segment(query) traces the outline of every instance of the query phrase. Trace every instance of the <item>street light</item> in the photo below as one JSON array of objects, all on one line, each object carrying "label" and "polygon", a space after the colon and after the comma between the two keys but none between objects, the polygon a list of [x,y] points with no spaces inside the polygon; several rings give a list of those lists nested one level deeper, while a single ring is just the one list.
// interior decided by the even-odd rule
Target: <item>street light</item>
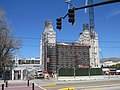
[{"label": "street light", "polygon": [[57,67],[57,81],[59,77],[59,71],[60,67]]},{"label": "street light", "polygon": [[75,77],[75,67],[73,67],[74,71],[74,79]]},{"label": "street light", "polygon": [[58,64],[57,63],[56,68],[57,79],[58,81],[59,75],[59,69],[63,68],[61,67],[62,66]]},{"label": "street light", "polygon": [[91,66],[89,66],[89,77],[90,79],[90,74]]}]

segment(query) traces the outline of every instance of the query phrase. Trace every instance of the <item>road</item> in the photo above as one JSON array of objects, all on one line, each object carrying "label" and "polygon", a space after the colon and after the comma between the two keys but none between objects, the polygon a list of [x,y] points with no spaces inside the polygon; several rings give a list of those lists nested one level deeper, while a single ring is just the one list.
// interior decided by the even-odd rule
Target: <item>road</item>
[{"label": "road", "polygon": [[31,82],[35,82],[38,86],[44,90],[58,90],[62,88],[71,88],[69,87],[73,88],[73,86],[75,90],[120,90],[120,78],[116,79],[109,79],[105,80],[107,79],[103,80],[90,80],[76,81],[57,81],[54,79],[46,80],[48,79],[42,80],[34,80]]},{"label": "road", "polygon": [[[30,80],[30,85],[28,88],[27,84],[27,81],[25,80],[9,80],[8,83],[8,87],[5,87],[5,90],[23,90],[21,89],[26,90],[32,90],[32,86],[31,86],[33,82],[35,85],[35,89],[33,90],[61,90],[59,89],[65,90],[69,90],[67,89],[61,89],[64,88],[75,88],[72,90],[120,90],[120,78],[118,75],[117,77],[115,76],[108,77],[96,76],[98,77],[94,76],[89,78],[84,76],[85,77],[76,77],[76,80],[72,80],[74,79],[70,77],[66,77],[60,78],[60,81],[58,78],[42,79],[38,79]],[[1,90],[1,85],[5,82],[1,81],[0,81],[0,90]],[[65,79],[67,80],[64,80]],[[71,80],[68,80],[69,79]]]}]

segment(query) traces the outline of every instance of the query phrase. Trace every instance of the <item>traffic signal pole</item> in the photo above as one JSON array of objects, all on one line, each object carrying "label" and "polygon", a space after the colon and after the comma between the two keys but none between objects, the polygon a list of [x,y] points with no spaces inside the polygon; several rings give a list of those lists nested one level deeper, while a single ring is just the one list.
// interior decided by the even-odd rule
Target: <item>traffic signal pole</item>
[{"label": "traffic signal pole", "polygon": [[[72,9],[76,10],[74,11],[78,10],[91,7],[99,6],[109,4],[113,3],[120,2],[120,0],[108,0],[110,1],[106,1],[98,3],[85,6],[77,8],[73,7]],[[68,16],[69,12],[67,14],[60,18],[63,19],[64,19]],[[62,28],[58,28],[56,29],[60,29]],[[61,21],[61,23],[62,23],[62,22]],[[62,27],[62,26],[61,25],[61,27]]]},{"label": "traffic signal pole", "polygon": [[[74,7],[75,10],[78,10],[91,7],[104,5],[106,4],[117,3],[115,2],[120,2],[120,0],[109,0],[111,1],[107,1],[94,4],[81,7],[77,8]],[[65,19],[68,14],[68,13],[62,18]]]},{"label": "traffic signal pole", "polygon": [[87,8],[97,6],[106,5],[104,4],[109,4],[113,3],[120,2],[120,0],[111,0],[107,1],[94,4],[81,7],[77,8],[74,9],[77,10]]}]

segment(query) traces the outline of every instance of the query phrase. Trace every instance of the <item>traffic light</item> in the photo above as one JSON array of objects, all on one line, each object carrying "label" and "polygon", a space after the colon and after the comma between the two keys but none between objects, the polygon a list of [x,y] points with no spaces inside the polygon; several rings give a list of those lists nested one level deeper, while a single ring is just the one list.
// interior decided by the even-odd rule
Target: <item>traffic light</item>
[{"label": "traffic light", "polygon": [[75,22],[75,8],[70,9],[68,10],[68,14],[69,20],[68,20],[71,24],[72,22],[72,26]]},{"label": "traffic light", "polygon": [[57,21],[56,24],[56,28],[60,30],[62,29],[62,18],[60,17],[61,18],[57,18],[56,21]]}]

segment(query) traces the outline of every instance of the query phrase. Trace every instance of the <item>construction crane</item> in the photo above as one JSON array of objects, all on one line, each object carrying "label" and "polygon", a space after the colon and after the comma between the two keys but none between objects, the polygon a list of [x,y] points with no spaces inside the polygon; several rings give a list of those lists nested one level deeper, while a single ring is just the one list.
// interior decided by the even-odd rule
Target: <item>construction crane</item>
[{"label": "construction crane", "polygon": [[72,5],[71,2],[71,0],[67,0],[64,2],[68,4],[68,9],[70,9]]},{"label": "construction crane", "polygon": [[[91,62],[90,67],[93,63],[93,61],[96,65],[95,61],[96,63],[95,58],[94,52],[95,54],[94,46],[95,42],[94,44],[95,34],[95,30],[94,32],[95,28],[94,25],[95,27],[94,22],[94,8],[93,7],[89,7],[89,26],[90,32],[91,46],[91,52],[92,64]],[[86,0],[85,5],[92,5],[93,4],[93,0]],[[85,11],[86,13],[86,8]]]},{"label": "construction crane", "polygon": [[[89,9],[89,20],[90,26],[90,30],[94,30],[94,9],[95,8],[91,7]],[[93,0],[88,0],[89,5],[93,4]]]},{"label": "construction crane", "polygon": [[[89,9],[89,20],[90,28],[90,32],[91,40],[93,38],[94,39],[95,38],[94,29],[95,31],[94,26],[95,26],[94,21],[94,9],[95,8],[91,7]],[[88,0],[89,5],[93,4],[93,0]]]},{"label": "construction crane", "polygon": [[[89,27],[90,31],[90,36],[92,38],[90,39],[95,38],[95,36],[93,32],[95,30],[94,27],[95,26],[94,23],[94,8],[93,7],[89,7],[89,23],[90,29]],[[93,0],[86,0],[85,5],[87,6],[88,5],[92,5],[93,4]],[[86,7],[85,9],[85,14],[86,12]]]}]

